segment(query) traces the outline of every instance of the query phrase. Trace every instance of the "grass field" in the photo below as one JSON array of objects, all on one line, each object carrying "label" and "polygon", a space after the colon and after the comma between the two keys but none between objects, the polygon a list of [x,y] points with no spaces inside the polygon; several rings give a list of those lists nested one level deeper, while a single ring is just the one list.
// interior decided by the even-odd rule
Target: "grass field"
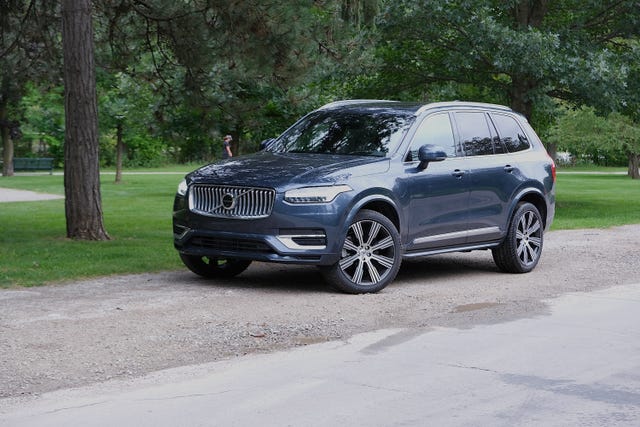
[{"label": "grass field", "polygon": [[[102,242],[77,242],[65,238],[66,230],[63,200],[28,202],[0,203],[0,287],[29,286],[106,275],[157,271],[183,268],[172,245],[171,213],[173,198],[177,185],[188,168],[173,167],[152,172],[167,172],[159,174],[125,174],[121,184],[115,184],[113,174],[104,174],[101,188],[105,227],[113,240]],[[640,181],[634,181],[623,175],[558,174],[556,218],[552,229],[587,228],[599,228],[640,222]],[[58,194],[64,194],[62,176],[42,174],[37,176],[0,177],[0,187],[21,189]]]},{"label": "grass field", "polygon": [[[172,242],[171,212],[174,193],[183,174],[125,175],[121,184],[115,184],[113,175],[103,175],[101,187],[105,227],[113,240],[102,242],[84,242],[67,240],[63,200],[35,202],[0,203],[0,287],[16,285],[31,286],[53,281],[61,281],[103,275],[177,269],[181,266]],[[40,175],[0,178],[0,186],[12,188],[59,194],[64,194],[63,178],[59,176]]]}]

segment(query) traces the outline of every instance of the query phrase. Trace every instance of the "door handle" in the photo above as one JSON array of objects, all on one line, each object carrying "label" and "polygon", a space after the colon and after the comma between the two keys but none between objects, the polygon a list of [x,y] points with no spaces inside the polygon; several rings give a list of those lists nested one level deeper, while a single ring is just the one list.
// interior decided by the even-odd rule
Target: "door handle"
[{"label": "door handle", "polygon": [[452,172],[452,175],[457,178],[462,178],[465,174],[465,172],[461,170],[457,169]]},{"label": "door handle", "polygon": [[516,168],[510,165],[506,165],[504,168],[504,170],[505,172],[510,173],[514,171],[515,169]]}]

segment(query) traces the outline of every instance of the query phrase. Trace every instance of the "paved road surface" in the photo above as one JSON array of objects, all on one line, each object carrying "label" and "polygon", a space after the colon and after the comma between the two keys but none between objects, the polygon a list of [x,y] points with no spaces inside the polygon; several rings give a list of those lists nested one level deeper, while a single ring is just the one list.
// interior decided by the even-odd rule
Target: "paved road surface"
[{"label": "paved road surface", "polygon": [[0,187],[0,202],[15,202],[32,201],[45,200],[60,199],[65,198],[60,195],[41,193],[30,191],[5,188]]},{"label": "paved road surface", "polygon": [[448,426],[640,426],[640,283],[586,293],[574,293],[549,301],[550,313],[532,318],[465,329],[447,328],[384,330],[358,335],[345,342],[332,342],[293,350],[165,371],[127,382],[113,382],[77,389],[47,393],[29,404],[5,408],[0,415],[0,425],[13,426],[234,426],[414,426],[425,425]]}]

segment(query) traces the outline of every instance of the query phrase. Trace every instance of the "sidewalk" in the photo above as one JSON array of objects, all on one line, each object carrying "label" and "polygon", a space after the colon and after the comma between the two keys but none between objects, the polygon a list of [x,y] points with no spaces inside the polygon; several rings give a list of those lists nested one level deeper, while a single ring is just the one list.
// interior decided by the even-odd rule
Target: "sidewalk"
[{"label": "sidewalk", "polygon": [[12,202],[35,201],[48,200],[63,199],[64,196],[52,194],[34,192],[32,191],[11,189],[5,188],[0,187],[0,203],[5,202]]}]

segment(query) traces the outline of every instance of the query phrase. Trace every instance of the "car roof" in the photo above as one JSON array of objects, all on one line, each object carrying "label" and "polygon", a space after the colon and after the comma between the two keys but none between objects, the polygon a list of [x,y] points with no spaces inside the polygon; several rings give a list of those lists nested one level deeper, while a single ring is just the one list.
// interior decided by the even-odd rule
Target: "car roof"
[{"label": "car roof", "polygon": [[339,110],[362,109],[384,109],[401,111],[409,113],[415,113],[421,108],[423,104],[412,102],[405,102],[386,100],[354,99],[356,100],[345,100],[332,102],[321,107],[317,110]]},{"label": "car roof", "polygon": [[502,105],[486,103],[462,101],[437,102],[431,103],[406,102],[386,100],[360,99],[352,99],[332,102],[319,108],[319,110],[359,109],[363,108],[384,109],[396,110],[417,115],[429,110],[454,109],[486,109],[508,112],[513,112],[511,108]]},{"label": "car roof", "polygon": [[437,102],[433,103],[425,104],[419,109],[418,114],[424,111],[435,109],[472,109],[495,110],[507,112],[514,112],[511,108],[502,105],[487,103],[476,102],[462,101],[451,101],[449,102]]}]

